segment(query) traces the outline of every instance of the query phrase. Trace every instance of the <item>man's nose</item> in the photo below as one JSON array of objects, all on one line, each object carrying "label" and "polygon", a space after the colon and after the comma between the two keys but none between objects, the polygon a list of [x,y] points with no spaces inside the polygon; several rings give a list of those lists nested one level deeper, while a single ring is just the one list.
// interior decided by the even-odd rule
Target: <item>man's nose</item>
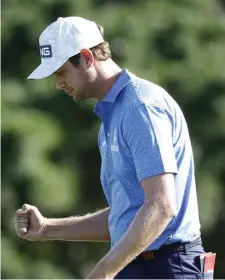
[{"label": "man's nose", "polygon": [[56,83],[56,88],[59,90],[65,89],[63,88],[66,86],[65,82],[57,80]]}]

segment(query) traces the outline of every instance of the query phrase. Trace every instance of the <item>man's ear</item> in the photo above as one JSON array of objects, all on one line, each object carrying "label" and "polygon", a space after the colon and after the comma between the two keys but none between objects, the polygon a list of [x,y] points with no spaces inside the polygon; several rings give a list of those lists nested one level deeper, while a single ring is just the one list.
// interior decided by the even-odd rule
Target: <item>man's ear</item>
[{"label": "man's ear", "polygon": [[81,56],[82,64],[86,66],[91,67],[94,62],[94,57],[92,53],[89,49],[85,49],[81,50]]}]

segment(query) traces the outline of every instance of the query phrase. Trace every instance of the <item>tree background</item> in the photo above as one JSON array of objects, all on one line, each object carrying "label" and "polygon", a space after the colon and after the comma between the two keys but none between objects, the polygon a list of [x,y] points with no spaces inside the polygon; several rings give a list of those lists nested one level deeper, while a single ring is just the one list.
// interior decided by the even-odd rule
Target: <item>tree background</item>
[{"label": "tree background", "polygon": [[27,77],[40,62],[38,40],[40,33],[59,16],[82,16],[95,21],[105,27],[105,38],[110,44],[114,59],[121,67],[125,67],[137,75],[162,85],[179,103],[187,119],[194,150],[197,187],[204,245],[206,250],[217,252],[215,278],[225,278],[225,214],[225,79],[225,0],[137,0],[85,0],[81,1],[47,0],[2,0],[2,22],[1,26],[2,52],[2,78],[1,82],[2,98],[2,192],[1,201],[2,213],[1,217],[2,229],[2,278],[57,278],[65,279],[86,277],[92,267],[109,249],[109,244],[98,243],[54,242],[29,242],[18,238],[14,231],[13,224],[14,213],[25,202],[37,206],[46,217],[62,217],[87,213],[107,206],[100,184],[100,157],[97,145],[97,135],[100,121],[92,111],[93,102],[89,101],[75,103],[68,97],[55,89],[55,82],[53,78],[36,81],[27,81]]}]

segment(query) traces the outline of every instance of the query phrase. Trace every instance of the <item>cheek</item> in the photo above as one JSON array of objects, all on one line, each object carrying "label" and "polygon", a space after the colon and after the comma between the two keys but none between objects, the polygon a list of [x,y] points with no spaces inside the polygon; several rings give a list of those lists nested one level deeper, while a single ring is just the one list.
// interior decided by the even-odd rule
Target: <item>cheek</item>
[{"label": "cheek", "polygon": [[73,75],[69,75],[67,78],[67,82],[68,86],[75,88],[77,87],[79,88],[82,84],[83,82],[82,77],[80,77],[76,75],[77,76]]},{"label": "cheek", "polygon": [[69,87],[76,87],[77,84],[75,78],[73,78],[72,74],[71,76],[67,76],[66,78],[66,82]]}]

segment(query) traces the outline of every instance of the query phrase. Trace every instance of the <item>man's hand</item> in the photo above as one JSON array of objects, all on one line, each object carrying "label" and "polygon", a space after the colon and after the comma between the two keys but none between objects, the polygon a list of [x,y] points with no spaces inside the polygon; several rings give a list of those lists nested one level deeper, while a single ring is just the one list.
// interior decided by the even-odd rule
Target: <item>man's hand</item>
[{"label": "man's hand", "polygon": [[43,231],[45,227],[47,218],[43,217],[42,215],[36,207],[26,204],[24,204],[21,209],[19,209],[16,211],[14,220],[15,228],[17,235],[22,238],[32,241],[42,241],[44,240]]}]

